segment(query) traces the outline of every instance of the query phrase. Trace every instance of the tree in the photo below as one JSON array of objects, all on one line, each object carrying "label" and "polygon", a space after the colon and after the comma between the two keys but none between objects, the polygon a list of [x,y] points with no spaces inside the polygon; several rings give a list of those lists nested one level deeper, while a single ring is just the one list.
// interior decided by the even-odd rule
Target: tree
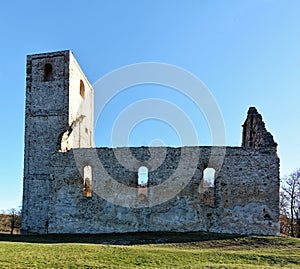
[{"label": "tree", "polygon": [[22,219],[21,214],[21,210],[19,209],[12,208],[8,210],[8,214],[10,219],[10,233],[13,234],[15,229],[20,229],[21,225],[21,221]]},{"label": "tree", "polygon": [[286,193],[282,190],[280,192],[280,232],[283,234],[289,235],[291,234],[290,229],[290,221],[288,217],[288,201]]},{"label": "tree", "polygon": [[[300,168],[282,180],[281,192],[280,195],[280,205],[281,215],[285,216],[288,220],[288,227],[281,227],[281,231],[288,233],[288,235],[295,237],[300,237]],[[281,223],[286,226],[286,224]]]}]

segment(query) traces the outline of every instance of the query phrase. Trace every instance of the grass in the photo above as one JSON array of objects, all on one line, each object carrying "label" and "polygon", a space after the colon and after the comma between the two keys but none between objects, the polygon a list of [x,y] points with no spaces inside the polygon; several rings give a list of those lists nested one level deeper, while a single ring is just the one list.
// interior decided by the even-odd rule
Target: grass
[{"label": "grass", "polygon": [[[229,235],[223,235],[196,233],[183,234],[172,233],[168,234],[136,234],[101,236],[82,235],[72,236],[68,235],[38,236],[16,236],[0,235],[0,268],[300,268],[300,240],[296,239],[280,237],[260,237],[256,236],[246,237],[241,237]],[[153,245],[153,241],[162,243]]]}]

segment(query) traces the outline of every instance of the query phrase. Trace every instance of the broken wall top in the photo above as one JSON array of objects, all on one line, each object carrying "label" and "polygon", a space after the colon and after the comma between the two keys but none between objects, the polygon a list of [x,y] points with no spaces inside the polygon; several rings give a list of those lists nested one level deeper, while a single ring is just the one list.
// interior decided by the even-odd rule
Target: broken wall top
[{"label": "broken wall top", "polygon": [[261,113],[260,115],[255,107],[250,107],[248,111],[247,117],[243,125],[242,124],[243,130],[242,147],[251,148],[260,150],[264,150],[268,149],[273,151],[276,152],[277,148],[277,143],[275,142],[273,137],[271,133],[266,130],[265,124],[262,118]]}]

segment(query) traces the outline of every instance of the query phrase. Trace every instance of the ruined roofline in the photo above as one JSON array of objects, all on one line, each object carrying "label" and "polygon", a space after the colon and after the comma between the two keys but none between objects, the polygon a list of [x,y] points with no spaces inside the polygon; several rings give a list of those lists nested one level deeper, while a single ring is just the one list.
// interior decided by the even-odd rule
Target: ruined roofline
[{"label": "ruined roofline", "polygon": [[[173,149],[188,148],[214,148],[221,149],[225,148],[234,149],[241,149],[246,150],[251,148],[247,148],[240,146],[233,146],[227,145],[223,146],[205,145],[186,145],[184,146],[153,146],[155,147],[151,146],[118,146],[116,147],[102,146],[91,148],[85,148],[88,149],[114,149],[133,148],[169,148]],[[76,149],[75,147],[74,149]]]},{"label": "ruined roofline", "polygon": [[231,153],[236,154],[237,151],[241,154],[245,153],[247,156],[250,152],[251,155],[266,155],[264,154],[271,155],[276,154],[272,148],[270,149],[267,148],[261,149],[252,148],[248,147],[249,148],[238,146],[190,146],[174,147],[170,146],[162,147],[147,147],[145,146],[127,147],[123,146],[125,147],[106,147],[84,148],[73,148],[65,152],[56,152],[57,154],[61,154],[62,156],[71,152],[71,153],[75,151],[75,152],[94,151],[94,150],[99,151],[111,150],[112,151],[116,150],[117,151],[137,150],[152,150],[150,149],[157,150],[162,149],[179,151],[183,149],[190,150],[194,150],[192,149],[203,151],[209,151],[213,152],[218,155],[221,154],[226,154],[224,155],[231,154]]},{"label": "ruined roofline", "polygon": [[[242,126],[243,127],[242,146],[231,146],[225,145],[221,146],[217,145],[196,145],[174,146],[170,146],[160,147],[161,148],[171,148],[175,149],[184,148],[202,148],[231,149],[257,150],[267,153],[273,153],[277,154],[277,144],[274,139],[271,133],[267,131],[266,127],[261,115],[255,107],[249,107],[246,120]],[[138,148],[159,148],[159,147],[137,146],[119,146],[115,147],[95,147],[95,149],[112,149],[133,148],[131,149]]]}]

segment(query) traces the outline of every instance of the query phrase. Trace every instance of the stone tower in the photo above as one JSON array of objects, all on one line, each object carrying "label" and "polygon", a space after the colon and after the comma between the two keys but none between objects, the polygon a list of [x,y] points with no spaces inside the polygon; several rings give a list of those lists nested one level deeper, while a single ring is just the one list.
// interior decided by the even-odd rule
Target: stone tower
[{"label": "stone tower", "polygon": [[58,52],[30,55],[27,58],[26,99],[25,124],[25,145],[24,168],[23,201],[23,217],[22,230],[27,230],[36,231],[47,233],[48,222],[47,217],[49,207],[50,183],[54,176],[51,172],[51,156],[56,152],[60,151],[64,152],[72,148],[88,148],[93,147],[93,89],[80,68],[71,51],[60,51]]}]

